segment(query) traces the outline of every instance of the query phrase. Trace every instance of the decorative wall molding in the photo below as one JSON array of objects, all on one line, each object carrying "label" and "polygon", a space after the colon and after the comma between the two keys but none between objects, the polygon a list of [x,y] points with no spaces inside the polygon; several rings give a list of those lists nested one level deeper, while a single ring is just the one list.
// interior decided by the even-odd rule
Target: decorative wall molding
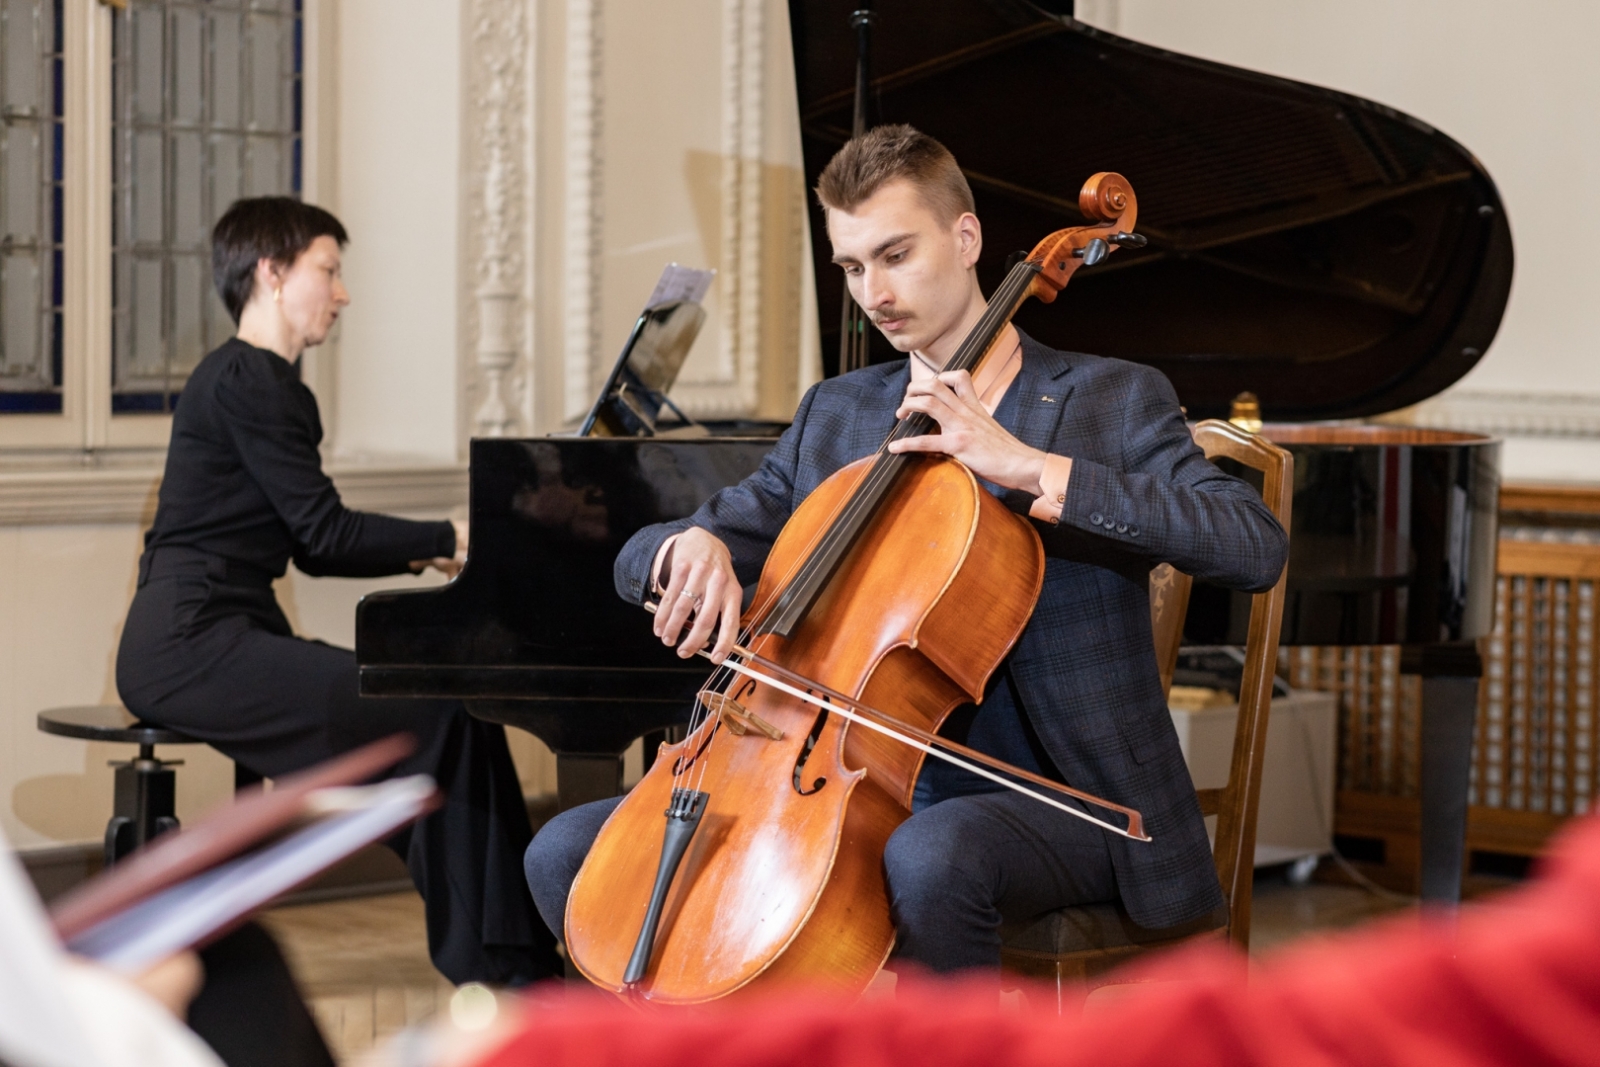
[{"label": "decorative wall molding", "polygon": [[1397,413],[1386,420],[1421,426],[1514,437],[1571,438],[1600,438],[1600,396],[1566,394],[1460,390],[1445,393]]},{"label": "decorative wall molding", "polygon": [[674,390],[673,397],[690,413],[707,417],[723,417],[754,414],[759,406],[763,302],[762,271],[765,116],[765,3],[761,0],[722,0],[722,162],[720,206],[721,244],[719,270],[720,335],[716,362],[710,376],[686,376]]},{"label": "decorative wall molding", "polygon": [[565,191],[563,365],[563,415],[567,420],[581,417],[591,404],[600,336],[601,247],[603,214],[603,86],[604,14],[601,0],[568,0],[566,8],[565,103]]},{"label": "decorative wall molding", "polygon": [[523,250],[529,245],[533,194],[532,131],[531,11],[529,0],[470,0],[467,44],[464,148],[468,230],[464,246],[471,289],[463,303],[467,349],[472,355],[468,371],[471,432],[476,436],[497,437],[522,433],[523,389],[532,388],[529,311],[532,305],[531,266]]},{"label": "decorative wall molding", "polygon": [[[0,471],[0,526],[132,524],[146,525],[153,519],[161,476],[161,467],[99,468]],[[467,468],[465,464],[333,465],[328,469],[346,505],[359,510],[386,512],[442,513],[467,502]]]}]

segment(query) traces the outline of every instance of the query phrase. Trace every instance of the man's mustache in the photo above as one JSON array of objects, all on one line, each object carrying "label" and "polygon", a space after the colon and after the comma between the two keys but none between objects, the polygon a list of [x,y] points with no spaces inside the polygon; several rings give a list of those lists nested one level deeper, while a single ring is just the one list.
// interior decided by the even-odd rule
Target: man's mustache
[{"label": "man's mustache", "polygon": [[891,307],[886,309],[882,308],[869,313],[874,324],[881,325],[884,321],[908,320],[914,317],[910,312]]}]

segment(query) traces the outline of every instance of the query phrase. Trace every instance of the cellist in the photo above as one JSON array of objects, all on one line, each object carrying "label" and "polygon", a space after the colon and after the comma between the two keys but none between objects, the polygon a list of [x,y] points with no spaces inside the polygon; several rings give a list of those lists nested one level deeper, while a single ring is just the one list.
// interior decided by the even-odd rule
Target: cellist
[{"label": "cellist", "polygon": [[[653,631],[686,658],[709,645],[720,663],[737,641],[743,585],[754,582],[777,534],[806,495],[832,473],[877,449],[899,418],[921,411],[938,422],[940,433],[895,442],[893,450],[944,453],[964,462],[1007,506],[1036,523],[1049,561],[1034,616],[980,704],[953,711],[942,731],[987,754],[1141,810],[1153,843],[1133,843],[935,760],[927,762],[916,785],[912,816],[893,833],[884,857],[898,959],[939,972],[998,967],[1002,925],[1068,905],[1119,901],[1136,924],[1156,930],[1221,918],[1222,901],[1204,825],[1161,690],[1150,627],[1147,572],[1162,561],[1212,584],[1252,592],[1270,589],[1286,563],[1287,537],[1253,488],[1211,466],[1192,441],[1171,384],[1152,367],[1049,349],[1009,326],[973,374],[941,371],[987,307],[975,273],[983,237],[968,184],[949,150],[908,125],[880,126],[846,144],[826,167],[815,191],[826,212],[828,235],[853,297],[904,359],[820,382],[805,395],[790,427],[754,475],[716,494],[690,518],[641,529],[624,547],[615,568],[618,593],[635,604],[659,598]],[[526,873],[539,912],[559,938],[570,884],[617,799],[565,811],[545,826],[527,851]]]}]

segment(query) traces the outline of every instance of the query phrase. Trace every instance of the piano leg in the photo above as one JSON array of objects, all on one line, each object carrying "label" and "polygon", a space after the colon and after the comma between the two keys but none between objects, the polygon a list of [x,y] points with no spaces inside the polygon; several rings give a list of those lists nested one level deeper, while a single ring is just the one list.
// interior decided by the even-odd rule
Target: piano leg
[{"label": "piano leg", "polygon": [[621,753],[579,753],[557,752],[557,786],[559,807],[563,811],[594,801],[614,797],[622,793],[623,775],[623,757]]},{"label": "piano leg", "polygon": [[1420,798],[1420,896],[1424,902],[1452,906],[1459,903],[1464,865],[1472,741],[1477,712],[1481,659],[1472,643],[1458,643],[1405,648],[1401,670],[1422,675]]}]

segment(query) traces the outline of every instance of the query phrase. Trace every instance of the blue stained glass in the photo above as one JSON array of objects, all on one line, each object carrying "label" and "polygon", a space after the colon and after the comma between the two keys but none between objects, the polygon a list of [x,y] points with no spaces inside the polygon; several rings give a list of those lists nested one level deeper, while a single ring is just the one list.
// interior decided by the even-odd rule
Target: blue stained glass
[{"label": "blue stained glass", "polygon": [[64,125],[57,121],[53,126],[52,169],[52,179],[57,182],[63,181],[63,169],[64,147],[63,143],[64,133]]},{"label": "blue stained glass", "polygon": [[151,392],[129,393],[114,393],[112,399],[112,413],[117,414],[164,414],[175,410],[181,395],[181,391],[166,393]]},{"label": "blue stained glass", "polygon": [[[51,339],[53,376],[55,381],[59,383],[63,380],[64,371],[63,364],[64,354],[62,319],[62,314],[59,308],[52,313],[51,320]],[[58,276],[60,272],[61,254],[58,249],[55,258],[55,263]]]},{"label": "blue stained glass", "polygon": [[293,195],[298,198],[302,192],[302,142],[300,138],[296,138],[293,143],[292,150],[292,166],[291,189]]},{"label": "blue stained glass", "polygon": [[0,391],[0,414],[59,414],[62,410],[62,399],[59,393],[21,392],[10,392]]}]

